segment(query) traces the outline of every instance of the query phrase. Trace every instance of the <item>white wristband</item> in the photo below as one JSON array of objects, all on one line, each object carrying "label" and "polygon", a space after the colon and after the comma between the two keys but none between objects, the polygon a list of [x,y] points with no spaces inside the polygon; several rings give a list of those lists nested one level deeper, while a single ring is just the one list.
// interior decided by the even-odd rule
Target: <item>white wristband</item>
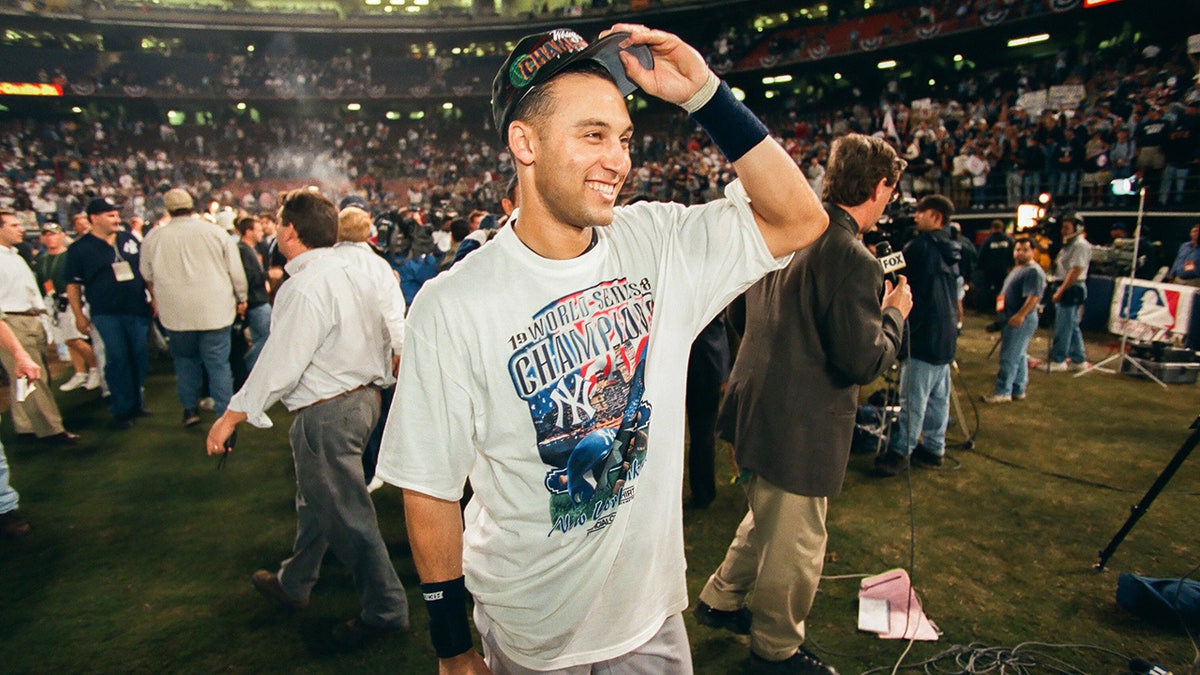
[{"label": "white wristband", "polygon": [[685,102],[679,105],[689,114],[693,114],[710,101],[717,91],[720,86],[720,78],[709,69],[707,80],[697,92]]}]

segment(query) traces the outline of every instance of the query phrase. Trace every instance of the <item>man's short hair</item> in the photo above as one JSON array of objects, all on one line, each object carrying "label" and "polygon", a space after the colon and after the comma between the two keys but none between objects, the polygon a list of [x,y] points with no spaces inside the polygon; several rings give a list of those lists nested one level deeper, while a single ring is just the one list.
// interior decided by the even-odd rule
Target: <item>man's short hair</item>
[{"label": "man's short hair", "polygon": [[464,240],[470,233],[469,225],[465,219],[457,218],[450,221],[450,232],[453,240],[460,242]]},{"label": "man's short hair", "polygon": [[1033,240],[1027,235],[1020,235],[1014,238],[1014,246],[1021,244],[1026,244],[1033,248],[1034,246]]},{"label": "man's short hair", "polygon": [[245,236],[246,233],[252,230],[257,221],[255,218],[247,217],[242,217],[244,218],[237,219],[235,223],[235,228],[239,236]]},{"label": "man's short hair", "polygon": [[296,231],[301,242],[308,248],[319,248],[332,246],[336,243],[338,227],[338,214],[335,203],[314,189],[302,188],[287,192],[280,197],[281,208],[280,219],[281,225],[291,224]]},{"label": "man's short hair", "polygon": [[[599,62],[588,60],[581,60],[571,64],[545,82],[535,87],[520,100],[513,112],[510,122],[520,120],[537,127],[541,125],[553,107],[553,98],[550,92],[552,83],[563,75],[570,73],[580,73],[593,75],[615,83],[612,74]],[[503,140],[507,145],[507,128],[503,132]]]},{"label": "man's short hair", "polygon": [[917,205],[915,211],[932,210],[938,213],[942,216],[942,223],[943,227],[948,225],[954,212],[954,206],[952,201],[948,198],[942,195],[933,194],[925,196]]},{"label": "man's short hair", "polygon": [[343,208],[338,217],[337,241],[342,242],[363,242],[369,240],[372,221],[370,215],[360,207],[354,206],[348,206]]},{"label": "man's short hair", "polygon": [[899,157],[894,148],[883,139],[861,134],[849,134],[835,139],[831,149],[821,197],[825,201],[847,206],[857,206],[869,200],[876,185],[883,179],[889,187],[895,186],[908,163]]},{"label": "man's short hair", "polygon": [[991,222],[990,227],[991,231],[998,232],[1002,232],[1005,228],[1005,223],[999,219],[995,219]]}]

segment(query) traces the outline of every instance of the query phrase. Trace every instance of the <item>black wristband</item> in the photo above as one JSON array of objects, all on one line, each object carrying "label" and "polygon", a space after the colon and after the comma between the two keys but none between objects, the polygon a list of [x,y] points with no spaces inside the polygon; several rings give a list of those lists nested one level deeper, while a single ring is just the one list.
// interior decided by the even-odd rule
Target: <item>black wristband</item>
[{"label": "black wristband", "polygon": [[421,585],[422,592],[429,618],[429,631],[438,658],[451,658],[462,654],[474,648],[467,618],[465,578],[461,576],[455,580]]},{"label": "black wristband", "polygon": [[735,98],[727,83],[722,82],[717,91],[710,100],[692,115],[729,160],[735,162],[769,135],[768,129],[749,108]]}]

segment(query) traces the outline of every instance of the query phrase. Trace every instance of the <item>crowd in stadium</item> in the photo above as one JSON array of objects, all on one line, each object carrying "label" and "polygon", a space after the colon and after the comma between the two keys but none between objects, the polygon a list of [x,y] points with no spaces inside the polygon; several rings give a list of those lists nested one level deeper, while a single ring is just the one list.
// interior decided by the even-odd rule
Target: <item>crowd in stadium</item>
[{"label": "crowd in stadium", "polygon": [[[1182,46],[1140,46],[1068,54],[1012,68],[964,72],[957,82],[943,84],[937,98],[912,99],[901,80],[891,80],[876,101],[863,96],[851,105],[823,112],[805,110],[800,96],[787,95],[765,102],[764,116],[816,188],[820,187],[830,141],[850,131],[884,135],[910,163],[903,183],[907,194],[948,193],[961,208],[1012,207],[1047,190],[1062,202],[1091,206],[1115,200],[1106,187],[1111,179],[1142,173],[1151,192],[1151,207],[1195,199],[1200,153],[1200,87],[1190,77]],[[269,179],[324,178],[344,191],[359,190],[380,206],[400,204],[406,197],[393,191],[413,187],[427,208],[432,198],[451,201],[455,211],[495,207],[512,165],[485,126],[435,115],[419,121],[383,122],[347,114],[327,118],[275,117],[256,123],[232,113],[204,124],[173,126],[161,121],[120,117],[102,121],[7,121],[0,136],[0,206],[64,222],[92,196],[103,195],[129,204],[128,214],[150,218],[160,208],[155,198],[171,185],[184,185],[209,199],[251,208]],[[657,115],[636,135],[632,150],[635,164],[626,189],[688,204],[718,196],[733,172],[683,114]],[[1082,99],[1065,109],[1025,109],[1021,96],[1058,86]]]}]

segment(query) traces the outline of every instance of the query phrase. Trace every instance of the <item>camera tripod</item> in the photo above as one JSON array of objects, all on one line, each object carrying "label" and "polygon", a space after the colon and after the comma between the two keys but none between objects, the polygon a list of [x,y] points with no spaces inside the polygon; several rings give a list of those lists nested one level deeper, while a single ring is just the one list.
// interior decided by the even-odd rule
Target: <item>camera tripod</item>
[{"label": "camera tripod", "polygon": [[1099,552],[1099,558],[1093,567],[1098,571],[1104,571],[1107,562],[1141,517],[1148,509],[1153,501],[1171,479],[1200,441],[1200,414],[1190,426],[1192,432],[1171,460],[1163,470],[1139,503],[1132,507],[1132,512],[1124,524],[1104,549]]}]

